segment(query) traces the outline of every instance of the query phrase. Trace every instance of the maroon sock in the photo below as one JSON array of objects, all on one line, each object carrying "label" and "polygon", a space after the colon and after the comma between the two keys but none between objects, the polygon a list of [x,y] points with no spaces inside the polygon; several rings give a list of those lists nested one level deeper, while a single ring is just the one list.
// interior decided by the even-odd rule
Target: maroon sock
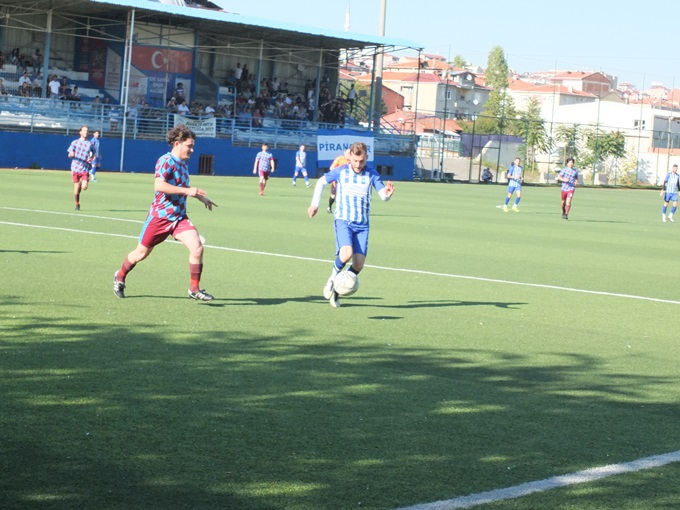
[{"label": "maroon sock", "polygon": [[189,264],[190,274],[190,292],[196,292],[200,289],[199,284],[203,268],[203,264]]},{"label": "maroon sock", "polygon": [[119,281],[125,281],[126,276],[136,265],[137,264],[132,264],[127,257],[126,257],[123,263],[123,264],[118,272],[118,277]]}]

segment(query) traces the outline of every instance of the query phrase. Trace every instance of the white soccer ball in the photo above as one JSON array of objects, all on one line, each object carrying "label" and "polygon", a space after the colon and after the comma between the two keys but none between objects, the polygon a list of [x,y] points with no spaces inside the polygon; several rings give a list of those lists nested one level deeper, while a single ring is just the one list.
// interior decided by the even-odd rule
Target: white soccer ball
[{"label": "white soccer ball", "polygon": [[336,292],[341,296],[349,296],[355,293],[359,287],[359,281],[357,275],[354,273],[346,270],[340,272],[335,276],[333,284],[335,292]]}]

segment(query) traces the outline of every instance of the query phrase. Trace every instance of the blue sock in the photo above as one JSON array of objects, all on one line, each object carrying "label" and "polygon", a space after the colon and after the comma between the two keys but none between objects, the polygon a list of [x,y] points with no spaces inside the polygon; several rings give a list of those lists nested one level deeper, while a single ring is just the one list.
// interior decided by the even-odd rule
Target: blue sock
[{"label": "blue sock", "polygon": [[663,206],[662,211],[663,214],[666,214],[667,210],[667,207],[665,206]]},{"label": "blue sock", "polygon": [[673,206],[671,209],[671,214],[674,214],[677,208],[678,207]]},{"label": "blue sock", "polygon": [[515,201],[515,205],[518,205],[520,201],[520,197],[516,197]]},{"label": "blue sock", "polygon": [[505,200],[504,204],[507,205],[509,202],[510,198],[508,197],[506,197]]},{"label": "blue sock", "polygon": [[345,267],[346,263],[341,261],[341,260],[338,255],[335,261],[334,266],[335,271],[338,272],[343,271],[341,270]]}]

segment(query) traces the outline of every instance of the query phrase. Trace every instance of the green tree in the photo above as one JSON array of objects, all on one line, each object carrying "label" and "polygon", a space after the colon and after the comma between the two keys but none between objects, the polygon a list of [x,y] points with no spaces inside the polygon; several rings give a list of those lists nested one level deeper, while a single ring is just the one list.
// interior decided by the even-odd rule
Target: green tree
[{"label": "green tree", "polygon": [[535,171],[536,165],[536,153],[540,151],[546,153],[551,152],[552,148],[552,141],[546,132],[545,123],[542,119],[540,105],[537,99],[531,98],[528,102],[525,110],[520,113],[523,118],[523,123],[524,133],[521,135],[525,137],[525,142],[527,150],[527,167]]},{"label": "green tree", "polygon": [[502,47],[498,46],[494,46],[489,52],[486,71],[486,85],[491,88],[497,91],[503,90],[507,88],[508,84],[509,69]]},{"label": "green tree", "polygon": [[459,54],[455,56],[453,61],[452,64],[453,67],[458,68],[464,69],[466,67],[467,63],[465,59],[460,55]]},{"label": "green tree", "polygon": [[625,143],[625,136],[619,131],[611,132],[607,132],[597,129],[592,129],[584,132],[585,144],[588,151],[587,157],[582,159],[582,164],[586,166],[592,166],[594,174],[601,168],[609,176],[619,159],[626,156]]},{"label": "green tree", "polygon": [[564,163],[568,157],[573,157],[575,161],[579,159],[580,151],[579,146],[581,135],[581,131],[578,124],[571,125],[561,125],[556,128],[554,137],[556,141],[561,142],[563,145],[562,163]]},{"label": "green tree", "polygon": [[512,134],[517,131],[516,120],[518,113],[515,107],[513,98],[505,93],[504,89],[502,90],[494,90],[490,93],[489,98],[484,105],[484,109],[475,124],[475,132],[486,134]]}]

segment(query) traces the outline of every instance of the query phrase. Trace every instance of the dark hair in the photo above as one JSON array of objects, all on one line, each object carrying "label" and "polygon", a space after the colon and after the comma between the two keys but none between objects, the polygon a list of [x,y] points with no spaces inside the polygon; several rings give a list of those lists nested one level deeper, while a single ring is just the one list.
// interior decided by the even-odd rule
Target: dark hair
[{"label": "dark hair", "polygon": [[183,142],[190,138],[195,140],[197,135],[184,124],[179,124],[169,131],[167,135],[167,141],[169,145],[174,145],[175,142]]},{"label": "dark hair", "polygon": [[568,157],[570,158],[567,158],[566,163],[568,164],[571,160],[571,162],[575,162],[574,158],[572,157]]}]

